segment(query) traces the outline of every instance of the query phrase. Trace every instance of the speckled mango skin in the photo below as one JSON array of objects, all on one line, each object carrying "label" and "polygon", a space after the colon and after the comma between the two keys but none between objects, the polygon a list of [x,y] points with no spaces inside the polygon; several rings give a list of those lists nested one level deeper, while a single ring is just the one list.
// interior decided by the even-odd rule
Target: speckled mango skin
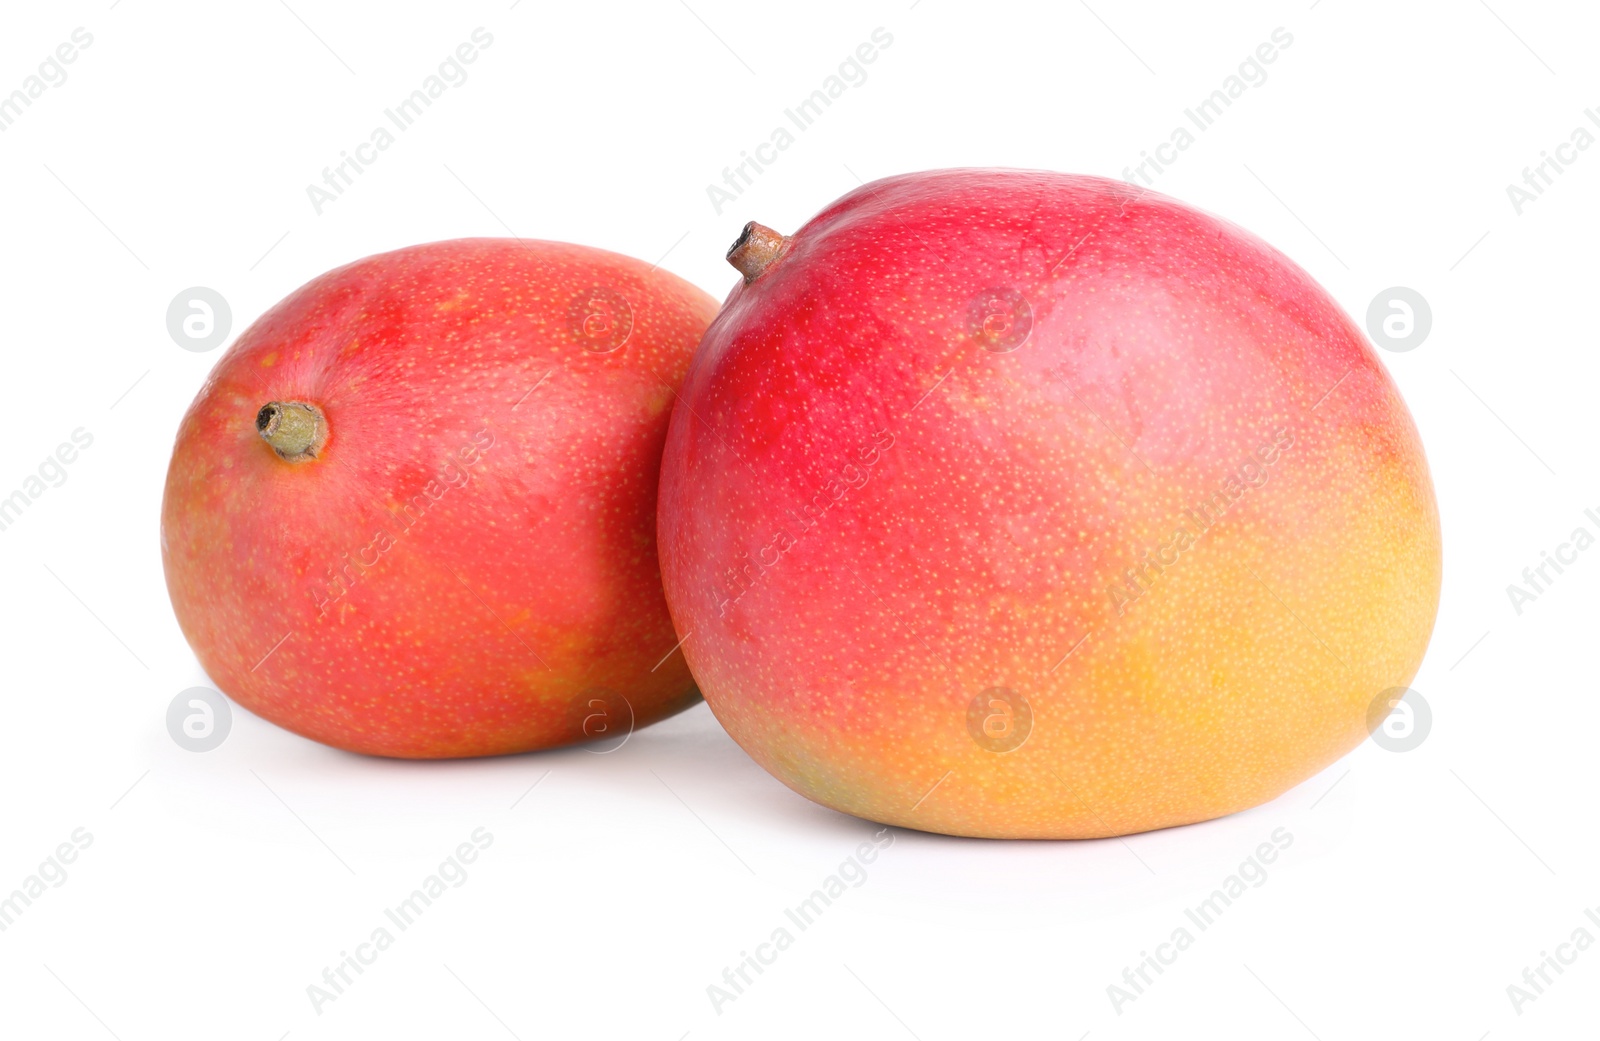
[{"label": "speckled mango skin", "polygon": [[[1421,444],[1401,397],[1356,326],[1304,271],[1250,233],[1163,196],[1103,179],[1021,171],[953,170],[894,177],[852,191],[808,223],[755,281],[735,287],[692,361],[665,449],[659,510],[663,579],[684,650],[709,706],[739,745],[791,789],[828,807],[887,824],[961,836],[1050,839],[1115,836],[1216,818],[1270,800],[1352,750],[1369,732],[1368,707],[1419,669],[1436,613],[1442,564],[1437,509]],[[1020,747],[998,752],[972,703],[998,688],[1021,696],[1032,719]],[[995,727],[1023,733],[1014,702]]]},{"label": "speckled mango skin", "polygon": [[[612,739],[688,707],[699,697],[680,655],[651,670],[677,642],[663,598],[653,534],[659,457],[677,385],[716,301],[677,277],[614,253],[554,242],[478,239],[434,243],[369,257],[316,278],[259,318],[222,357],[179,426],[162,507],[161,541],[167,584],[180,626],[212,681],[241,705],[287,729],[339,748],[376,755],[415,758],[482,756],[547,748],[598,737]],[[298,464],[281,460],[255,430],[256,412],[269,401],[317,404],[326,413],[330,437],[318,458]]]}]

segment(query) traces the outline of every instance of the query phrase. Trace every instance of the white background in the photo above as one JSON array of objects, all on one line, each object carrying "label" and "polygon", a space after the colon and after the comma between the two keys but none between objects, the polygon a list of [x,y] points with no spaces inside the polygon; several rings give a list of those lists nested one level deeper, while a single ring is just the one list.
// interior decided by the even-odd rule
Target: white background
[{"label": "white background", "polygon": [[[1,496],[11,493],[78,426],[95,442],[0,540],[4,687],[0,896],[21,883],[78,827],[94,837],[67,874],[0,934],[0,1034],[52,1038],[951,1038],[1568,1038],[1596,1036],[1600,945],[1585,952],[1535,1001],[1515,1010],[1506,988],[1571,934],[1600,903],[1600,847],[1595,831],[1597,550],[1587,553],[1518,616],[1505,590],[1595,510],[1597,147],[1518,215],[1505,191],[1600,106],[1596,12],[1578,3],[1253,2],[1221,4],[871,2],[791,5],[665,0],[616,9],[530,0],[440,4],[98,3],[8,5],[0,38],[0,94],[11,92],[80,25],[94,43],[0,137]],[[232,304],[234,333],[304,280],[356,257],[424,240],[506,234],[582,242],[658,261],[721,298],[735,279],[721,255],[746,219],[789,231],[862,179],[957,164],[1032,167],[1121,176],[1281,25],[1294,43],[1154,186],[1254,230],[1309,269],[1360,323],[1381,290],[1410,286],[1430,302],[1434,326],[1419,349],[1383,355],[1424,436],[1441,505],[1446,565],[1439,625],[1415,687],[1433,708],[1433,730],[1415,751],[1389,753],[1371,743],[1271,804],[1224,820],[1120,840],[1009,844],[896,832],[892,848],[739,998],[716,1011],[706,992],[875,829],[801,800],[746,759],[702,705],[601,756],[581,750],[431,765],[363,759],[315,745],[240,711],[220,748],[196,755],[169,738],[164,713],[177,692],[206,681],[174,622],[163,586],[157,536],[161,487],[176,423],[219,354],[182,350],[166,332],[167,304],[187,286],[214,287]],[[494,39],[455,87],[320,216],[305,192],[479,25]],[[471,872],[319,1015],[306,991],[479,826],[494,838]],[[894,43],[734,204],[718,215],[705,192],[881,25]],[[1137,1000],[1116,1010],[1106,992],[1278,827],[1293,846]]]}]

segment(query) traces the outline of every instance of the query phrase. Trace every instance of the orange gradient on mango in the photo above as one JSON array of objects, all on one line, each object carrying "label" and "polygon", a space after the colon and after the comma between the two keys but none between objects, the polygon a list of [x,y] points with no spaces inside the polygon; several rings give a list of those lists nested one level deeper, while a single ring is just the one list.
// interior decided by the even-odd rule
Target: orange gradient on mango
[{"label": "orange gradient on mango", "polygon": [[718,720],[765,769],[806,798],[877,822],[962,836],[1080,838],[1120,835],[1209,819],[1266,802],[1326,767],[1367,737],[1369,706],[1416,674],[1430,635],[1440,590],[1440,526],[1423,450],[1406,408],[1368,343],[1326,292],[1287,258],[1243,230],[1154,193],[1097,178],[968,169],[897,177],[853,191],[776,247],[765,265],[733,292],[696,353],[672,421],[662,471],[659,538],[667,599],[691,669]]}]

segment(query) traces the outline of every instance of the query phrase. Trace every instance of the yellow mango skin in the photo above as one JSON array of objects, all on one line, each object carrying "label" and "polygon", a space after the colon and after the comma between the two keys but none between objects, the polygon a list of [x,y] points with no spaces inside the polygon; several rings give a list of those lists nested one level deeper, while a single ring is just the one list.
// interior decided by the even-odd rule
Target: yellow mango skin
[{"label": "yellow mango skin", "polygon": [[1432,630],[1441,580],[1440,524],[1420,439],[1392,382],[1356,327],[1309,275],[1246,231],[1155,194],[1100,179],[1013,171],[944,171],[879,181],[844,197],[795,234],[776,263],[732,294],[693,359],[668,436],[658,513],[663,579],[684,652],[709,705],[736,741],[788,787],[826,806],[887,824],[959,836],[1091,839],[1207,820],[1266,802],[1350,752],[1367,734],[1372,703],[1416,675]]}]

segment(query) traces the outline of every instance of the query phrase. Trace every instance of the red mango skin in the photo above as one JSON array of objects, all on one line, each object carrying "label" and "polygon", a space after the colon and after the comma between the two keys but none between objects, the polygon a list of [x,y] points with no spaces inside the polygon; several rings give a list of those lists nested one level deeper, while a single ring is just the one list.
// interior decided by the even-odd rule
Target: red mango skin
[{"label": "red mango skin", "polygon": [[[647,725],[696,703],[698,694],[681,656],[660,662],[677,641],[663,598],[653,534],[659,459],[674,396],[695,343],[717,308],[712,299],[683,280],[633,259],[587,247],[544,241],[469,239],[417,246],[360,260],[314,279],[259,318],[222,357],[179,426],[162,506],[162,553],[169,593],[181,628],[211,679],[239,704],[285,728],[343,750],[405,758],[484,756],[554,747]],[[255,430],[257,410],[271,402],[306,401],[324,410],[329,434],[317,458],[296,464],[280,458]]]},{"label": "red mango skin", "polygon": [[818,803],[882,823],[969,837],[1082,838],[1120,835],[1214,818],[1268,801],[1353,750],[1420,666],[1437,610],[1441,570],[1440,525],[1423,450],[1407,409],[1370,346],[1326,291],[1286,257],[1239,227],[1120,181],[1040,172],[952,169],[890,178],[851,191],[799,230],[765,271],[735,288],[701,343],[683,387],[664,455],[658,525],[665,588],[686,657],[713,712],[738,743],[781,782]]}]

